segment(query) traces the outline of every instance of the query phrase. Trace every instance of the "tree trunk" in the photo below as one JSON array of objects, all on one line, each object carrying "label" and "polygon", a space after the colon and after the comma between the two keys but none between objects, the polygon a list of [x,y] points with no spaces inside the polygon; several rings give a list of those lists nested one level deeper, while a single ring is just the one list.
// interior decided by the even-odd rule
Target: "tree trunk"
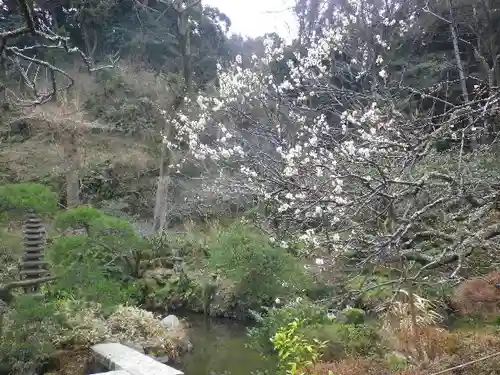
[{"label": "tree trunk", "polygon": [[90,40],[89,31],[88,33],[88,28],[82,21],[82,37],[85,45],[86,55],[90,60],[92,65],[95,63],[94,59],[96,48],[97,50],[97,43],[98,39],[97,38],[96,32],[97,31],[93,30],[94,38],[94,44],[92,45]]},{"label": "tree trunk", "polygon": [[[459,45],[458,43],[459,39],[457,34],[452,5],[451,0],[448,0],[448,4],[449,8],[450,16],[449,24],[452,37],[453,46],[457,69],[459,74],[459,77],[463,100],[466,105],[470,103],[466,82],[466,78],[464,68],[461,60],[460,53]],[[474,134],[472,135],[470,140],[472,148],[475,148],[477,141]],[[471,129],[473,125],[473,120],[471,116],[467,114],[468,126]],[[463,147],[463,141],[464,133],[462,136],[462,149]]]},{"label": "tree trunk", "polygon": [[[458,44],[458,38],[453,20],[453,17],[451,17],[450,28],[450,32],[451,30],[454,51],[456,62],[457,68],[459,75],[460,83],[462,94],[463,99],[465,103],[469,103],[469,98],[466,83],[466,79],[464,70],[460,55],[459,45]],[[450,15],[451,13],[451,7],[450,9]]]},{"label": "tree trunk", "polygon": [[[163,141],[161,145],[160,170],[156,193],[155,202],[153,224],[153,230],[156,232],[160,232],[165,229],[165,224],[168,211],[168,206],[167,199],[170,179],[169,170],[169,164],[170,162],[168,145]],[[164,135],[169,138],[169,133],[168,129],[164,129],[168,132]]]},{"label": "tree trunk", "polygon": [[417,320],[417,315],[413,290],[413,285],[409,284],[408,287],[408,302],[410,306],[411,331],[415,346],[417,354],[417,358],[420,363],[423,359],[424,355],[421,344],[418,325]]},{"label": "tree trunk", "polygon": [[[170,149],[168,147],[168,142],[174,133],[171,125],[166,121],[164,130],[160,161],[160,170],[157,187],[155,201],[153,224],[153,231],[160,232],[164,230],[167,224],[168,206],[167,198],[170,181],[170,165],[173,159]],[[183,83],[179,94],[174,101],[172,108],[174,114],[180,109],[184,102],[184,98],[192,92],[192,79],[190,51],[189,17],[186,11],[187,9],[183,8],[183,0],[178,0],[174,5],[178,18],[178,37],[181,49],[181,69],[180,73],[183,77]]]},{"label": "tree trunk", "polygon": [[80,189],[78,171],[79,173],[78,149],[77,144],[77,138],[74,130],[68,129],[69,134],[66,137],[64,147],[66,162],[66,184],[67,204],[67,208],[72,208],[76,207],[80,204],[79,193]]}]

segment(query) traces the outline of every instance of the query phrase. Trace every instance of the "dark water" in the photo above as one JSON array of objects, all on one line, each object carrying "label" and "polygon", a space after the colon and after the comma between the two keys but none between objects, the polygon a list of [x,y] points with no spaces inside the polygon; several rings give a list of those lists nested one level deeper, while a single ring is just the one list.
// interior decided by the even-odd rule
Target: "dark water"
[{"label": "dark water", "polygon": [[271,369],[272,364],[269,360],[265,360],[255,351],[245,346],[248,342],[246,334],[246,327],[242,323],[226,319],[209,318],[207,319],[200,315],[182,315],[190,324],[189,333],[190,340],[193,345],[193,350],[183,357],[181,369],[186,375],[249,375],[255,371],[267,369]]}]

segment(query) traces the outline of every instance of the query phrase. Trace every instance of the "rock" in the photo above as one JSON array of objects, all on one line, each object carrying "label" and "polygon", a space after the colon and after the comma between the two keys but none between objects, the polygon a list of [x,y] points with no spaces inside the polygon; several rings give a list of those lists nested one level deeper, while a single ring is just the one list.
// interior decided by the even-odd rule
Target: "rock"
[{"label": "rock", "polygon": [[165,268],[155,268],[157,269],[146,270],[143,275],[144,280],[145,279],[153,279],[158,281],[162,281],[167,279],[171,276],[172,276],[173,272],[172,270]]},{"label": "rock", "polygon": [[187,353],[192,351],[193,349],[193,345],[186,335],[185,337],[179,337],[174,341],[180,353]]},{"label": "rock", "polygon": [[28,137],[31,135],[32,125],[25,119],[17,119],[19,120],[12,121],[9,125],[10,129],[10,133],[14,135],[20,135],[24,137]]},{"label": "rock", "polygon": [[143,354],[145,354],[145,351],[142,345],[140,345],[140,344],[128,341],[124,342],[122,344]]},{"label": "rock", "polygon": [[164,364],[168,364],[170,362],[170,358],[167,356],[162,356],[160,357],[150,357],[152,358],[159,362]]},{"label": "rock", "polygon": [[68,229],[62,233],[66,236],[84,236],[87,234],[85,229]]},{"label": "rock", "polygon": [[161,322],[164,327],[172,330],[181,328],[181,323],[179,319],[174,315],[168,315],[168,316],[162,319]]},{"label": "rock", "polygon": [[12,368],[6,364],[0,363],[0,375],[10,375],[12,372]]},{"label": "rock", "polygon": [[143,278],[142,281],[143,285],[145,285],[148,289],[153,290],[157,289],[159,285],[158,284],[156,280],[152,278]]}]

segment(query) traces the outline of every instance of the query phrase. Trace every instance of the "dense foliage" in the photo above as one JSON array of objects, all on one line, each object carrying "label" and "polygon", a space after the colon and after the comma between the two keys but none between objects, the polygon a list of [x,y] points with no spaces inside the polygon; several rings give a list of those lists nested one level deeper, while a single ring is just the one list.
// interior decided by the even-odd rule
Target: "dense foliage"
[{"label": "dense foliage", "polygon": [[[22,255],[18,219],[30,209],[51,222],[49,265],[57,280],[44,286],[40,305],[27,298],[15,298],[5,318],[0,359],[22,372],[33,371],[53,351],[73,341],[86,345],[112,335],[117,312],[156,324],[151,316],[121,305],[140,305],[157,311],[182,307],[212,315],[253,317],[256,324],[249,332],[251,345],[265,355],[277,357],[279,374],[419,374],[439,371],[499,350],[496,328],[500,305],[498,262],[499,211],[498,156],[499,67],[500,43],[497,30],[500,0],[423,1],[419,0],[297,0],[294,9],[299,25],[297,37],[288,44],[276,33],[253,39],[226,35],[231,20],[221,11],[197,1],[36,1],[30,9],[24,1],[0,1],[0,102],[0,169],[2,181],[19,182],[0,186],[1,243],[0,281],[8,283],[17,278],[14,265]],[[470,364],[469,373],[495,373],[498,359]],[[84,79],[69,56],[78,56],[94,77]],[[35,347],[23,346],[32,329],[39,333],[46,330]],[[71,336],[67,330],[90,326],[90,338]],[[91,321],[72,321],[78,310],[93,312]],[[477,333],[477,319],[483,319],[484,333]],[[459,317],[456,332],[446,324]],[[30,110],[18,106],[27,104],[43,106]],[[53,162],[60,148],[65,157]],[[57,187],[57,193],[38,181]]]},{"label": "dense foliage", "polygon": [[263,305],[269,305],[276,297],[287,298],[301,293],[307,286],[307,279],[302,267],[293,257],[270,243],[268,239],[254,229],[241,223],[236,223],[226,229],[220,230],[214,239],[214,243],[209,243],[209,262],[212,269],[220,270],[223,275],[235,283],[235,293],[240,304],[252,308],[259,308]]},{"label": "dense foliage", "polygon": [[0,213],[6,213],[10,211],[16,213],[25,213],[32,211],[41,214],[48,214],[53,213],[57,210],[58,200],[57,194],[47,187],[39,184],[12,184],[0,186]]}]

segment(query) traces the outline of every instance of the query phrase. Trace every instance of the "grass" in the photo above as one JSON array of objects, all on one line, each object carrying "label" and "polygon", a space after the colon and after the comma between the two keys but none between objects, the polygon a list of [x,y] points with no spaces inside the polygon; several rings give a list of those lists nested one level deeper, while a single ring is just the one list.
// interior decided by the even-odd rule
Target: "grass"
[{"label": "grass", "polygon": [[19,278],[19,271],[17,265],[17,263],[22,255],[24,250],[22,232],[19,225],[15,227],[11,225],[10,227],[6,227],[0,228],[0,284],[8,282]]},{"label": "grass", "polygon": [[[65,159],[63,146],[43,134],[39,134],[22,143],[4,144],[0,149],[0,170],[8,168],[11,179],[15,181],[33,181],[48,175],[56,176],[63,174],[65,170],[64,163]],[[81,139],[82,146],[80,152],[81,161],[83,168],[109,160],[113,163],[129,166],[139,170],[155,167],[155,161],[149,151],[150,146],[135,139],[123,138],[101,134],[84,134]]]},{"label": "grass", "polygon": [[[0,182],[13,182],[38,181],[42,179],[52,179],[64,176],[66,158],[64,147],[64,137],[73,132],[77,137],[81,170],[84,171],[94,165],[109,161],[114,165],[124,166],[129,171],[151,169],[157,168],[157,139],[160,132],[154,132],[147,136],[141,135],[133,136],[110,132],[109,125],[92,117],[85,108],[85,103],[98,95],[103,90],[101,77],[80,72],[77,66],[69,65],[64,67],[76,81],[70,92],[60,94],[57,103],[53,102],[33,108],[26,108],[13,119],[22,119],[30,125],[30,137],[22,142],[14,136],[10,141],[0,142]],[[134,70],[135,67],[125,64],[108,73],[115,79],[126,84],[127,92],[112,92],[112,100],[122,100],[126,94],[134,98],[148,97],[155,103],[168,105],[171,96],[171,91],[162,79],[152,72]],[[0,122],[0,127],[8,129],[9,121]],[[39,87],[43,88],[44,82],[38,82]]]}]

